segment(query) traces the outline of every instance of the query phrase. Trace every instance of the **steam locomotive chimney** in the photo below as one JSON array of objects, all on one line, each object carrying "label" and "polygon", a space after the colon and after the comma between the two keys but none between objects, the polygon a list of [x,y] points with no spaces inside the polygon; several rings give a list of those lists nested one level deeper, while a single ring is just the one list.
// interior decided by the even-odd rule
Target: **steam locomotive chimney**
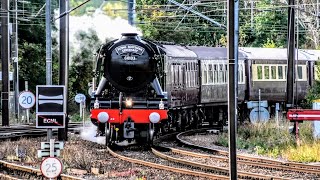
[{"label": "steam locomotive chimney", "polygon": [[121,39],[135,39],[139,41],[141,40],[137,33],[123,33],[120,35],[122,35]]}]

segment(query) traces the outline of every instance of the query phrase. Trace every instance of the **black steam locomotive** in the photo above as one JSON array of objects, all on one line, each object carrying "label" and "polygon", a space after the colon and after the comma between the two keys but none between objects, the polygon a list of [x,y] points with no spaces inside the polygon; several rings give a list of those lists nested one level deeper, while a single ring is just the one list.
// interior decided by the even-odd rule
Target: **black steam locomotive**
[{"label": "black steam locomotive", "polygon": [[96,75],[95,77],[99,83],[95,92],[93,106],[91,110],[91,121],[98,126],[99,135],[106,135],[106,144],[112,142],[123,143],[121,142],[131,143],[137,141],[152,142],[156,129],[156,125],[167,119],[167,99],[163,91],[159,80],[163,79],[163,72],[161,68],[163,65],[160,49],[153,43],[149,41],[140,39],[135,33],[125,33],[120,39],[107,43],[100,48],[97,58]]}]

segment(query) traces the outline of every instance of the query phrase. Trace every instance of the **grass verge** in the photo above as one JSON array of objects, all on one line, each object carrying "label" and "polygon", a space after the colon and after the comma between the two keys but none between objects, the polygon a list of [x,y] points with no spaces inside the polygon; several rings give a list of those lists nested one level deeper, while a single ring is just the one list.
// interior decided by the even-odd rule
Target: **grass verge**
[{"label": "grass verge", "polygon": [[[299,124],[299,135],[301,142],[301,146],[297,146],[294,134],[290,133],[289,128],[291,124],[285,121],[280,123],[278,126],[274,121],[270,121],[266,123],[252,124],[245,124],[238,127],[237,136],[237,148],[241,149],[245,149],[260,155],[264,155],[275,158],[285,158],[289,160],[300,162],[320,162],[320,141],[313,138],[313,131],[312,122],[304,122]],[[227,147],[228,145],[228,133],[224,133],[219,135],[219,137],[215,143]]]}]

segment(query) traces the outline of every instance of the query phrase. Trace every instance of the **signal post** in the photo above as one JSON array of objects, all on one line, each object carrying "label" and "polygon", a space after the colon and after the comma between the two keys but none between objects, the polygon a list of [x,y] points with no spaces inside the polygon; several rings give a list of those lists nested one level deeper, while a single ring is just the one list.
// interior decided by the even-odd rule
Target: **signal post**
[{"label": "signal post", "polygon": [[38,157],[41,158],[46,157],[41,164],[41,171],[44,176],[48,178],[56,178],[61,174],[62,170],[62,164],[58,158],[56,157],[60,156],[60,150],[63,149],[63,142],[55,142],[55,138],[52,138],[52,134],[50,134],[54,128],[58,129],[61,128],[65,128],[65,111],[66,107],[65,100],[65,86],[61,85],[38,85],[36,88],[36,128],[45,128],[49,129],[48,134],[48,142],[41,142],[41,148],[38,152]]}]

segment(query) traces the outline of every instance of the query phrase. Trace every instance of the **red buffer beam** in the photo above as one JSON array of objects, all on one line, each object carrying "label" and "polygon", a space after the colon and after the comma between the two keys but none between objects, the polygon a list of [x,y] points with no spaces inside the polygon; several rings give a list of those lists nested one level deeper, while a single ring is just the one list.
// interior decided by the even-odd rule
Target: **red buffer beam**
[{"label": "red buffer beam", "polygon": [[287,115],[287,119],[291,121],[315,121],[319,120],[320,122],[320,110],[306,109],[289,109]]}]

